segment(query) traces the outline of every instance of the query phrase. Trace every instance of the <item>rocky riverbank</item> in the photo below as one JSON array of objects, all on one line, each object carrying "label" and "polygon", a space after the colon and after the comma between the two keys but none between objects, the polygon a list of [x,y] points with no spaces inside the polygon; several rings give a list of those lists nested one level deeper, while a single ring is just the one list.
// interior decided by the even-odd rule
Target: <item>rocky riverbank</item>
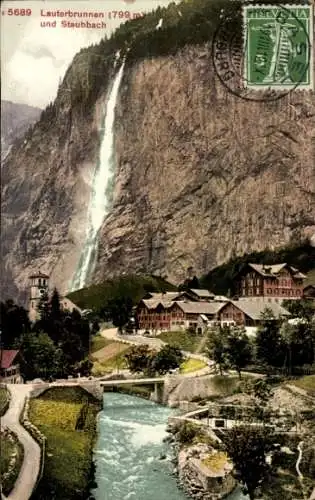
[{"label": "rocky riverbank", "polygon": [[221,500],[231,493],[235,488],[237,483],[232,474],[233,466],[223,449],[220,441],[201,429],[196,427],[192,424],[183,423],[174,426],[173,424],[168,427],[169,435],[167,439],[173,447],[175,455],[174,462],[174,471],[178,478],[180,485],[189,497],[194,500]]}]

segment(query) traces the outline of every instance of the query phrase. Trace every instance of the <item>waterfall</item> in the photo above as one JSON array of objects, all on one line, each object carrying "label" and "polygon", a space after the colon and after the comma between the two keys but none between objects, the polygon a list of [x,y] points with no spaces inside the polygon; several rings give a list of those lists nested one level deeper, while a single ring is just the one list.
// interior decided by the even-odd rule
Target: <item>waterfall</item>
[{"label": "waterfall", "polygon": [[115,112],[116,103],[124,69],[124,61],[114,79],[109,95],[105,109],[103,124],[103,134],[101,144],[98,164],[94,172],[90,201],[88,211],[88,218],[86,236],[84,245],[76,272],[71,285],[71,291],[83,288],[85,286],[88,275],[94,267],[98,240],[98,232],[108,211],[108,198],[107,189],[113,177],[114,169],[114,134]]}]

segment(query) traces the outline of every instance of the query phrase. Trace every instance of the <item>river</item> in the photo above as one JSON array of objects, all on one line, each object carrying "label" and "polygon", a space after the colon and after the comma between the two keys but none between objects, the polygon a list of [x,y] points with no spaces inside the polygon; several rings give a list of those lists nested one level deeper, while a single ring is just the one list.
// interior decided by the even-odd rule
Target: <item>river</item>
[{"label": "river", "polygon": [[[105,393],[104,398],[104,406],[99,418],[98,439],[95,451],[97,489],[92,492],[97,500],[187,500],[188,498],[179,488],[175,478],[172,474],[171,453],[170,446],[162,442],[166,434],[167,418],[174,410],[137,397],[118,393]],[[228,500],[241,500],[245,497],[236,491]],[[165,460],[160,460],[160,456],[166,456]]]}]

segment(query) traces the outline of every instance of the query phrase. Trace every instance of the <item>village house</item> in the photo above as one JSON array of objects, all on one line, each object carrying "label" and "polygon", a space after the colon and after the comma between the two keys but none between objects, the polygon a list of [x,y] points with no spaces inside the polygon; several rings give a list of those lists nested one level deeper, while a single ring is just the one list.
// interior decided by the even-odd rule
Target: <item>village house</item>
[{"label": "village house", "polygon": [[231,300],[225,297],[219,297],[225,300],[218,300],[216,296],[209,302],[204,300],[196,301],[191,301],[189,291],[179,294],[177,292],[153,293],[148,296],[151,298],[145,298],[140,301],[136,309],[136,314],[140,330],[147,330],[152,332],[163,331],[174,331],[178,330],[192,328],[199,334],[203,334],[206,329],[214,325],[230,326],[233,325],[240,325],[244,326],[249,334],[254,334],[258,326],[262,320],[262,313],[268,309],[276,319],[289,317],[290,313],[277,302],[270,300],[267,301],[261,298],[254,301],[250,298],[243,297],[237,300]]},{"label": "village house", "polygon": [[218,316],[218,320],[222,326],[228,326],[232,324],[244,326],[248,334],[255,334],[257,326],[261,323],[263,313],[269,311],[276,320],[288,318],[290,317],[290,313],[278,303],[273,301],[267,303],[263,300],[240,299],[238,300],[232,300],[224,305],[220,310]]},{"label": "village house", "polygon": [[263,298],[270,299],[269,302],[280,302],[283,300],[289,300],[300,299],[303,294],[303,280],[307,277],[294,267],[284,263],[272,265],[255,264],[249,263],[245,267],[236,278],[236,293],[238,297],[245,297],[254,300]]},{"label": "village house", "polygon": [[[39,314],[38,307],[40,300],[46,292],[50,296],[51,292],[49,285],[49,276],[45,274],[40,271],[29,276],[30,284],[29,306],[29,310],[28,312],[30,321],[34,322],[39,318]],[[82,310],[66,297],[60,297],[60,306],[61,310],[68,310],[71,312],[76,309],[82,315]]]},{"label": "village house", "polygon": [[20,366],[21,356],[19,350],[12,350],[0,349],[0,380],[2,383],[11,384],[23,383],[23,380],[20,374]]},{"label": "village house", "polygon": [[141,329],[154,331],[163,330],[171,331],[190,328],[197,329],[199,316],[202,315],[209,320],[215,318],[218,311],[224,303],[200,301],[200,302],[184,300],[176,300],[165,296],[161,298],[144,299],[139,303],[136,311],[139,327]]}]

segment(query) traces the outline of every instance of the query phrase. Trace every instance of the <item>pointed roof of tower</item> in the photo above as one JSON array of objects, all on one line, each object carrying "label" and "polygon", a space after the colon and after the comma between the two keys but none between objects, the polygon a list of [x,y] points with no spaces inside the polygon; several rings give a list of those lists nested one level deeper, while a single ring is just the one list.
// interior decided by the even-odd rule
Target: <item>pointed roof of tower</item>
[{"label": "pointed roof of tower", "polygon": [[37,271],[39,272],[33,274],[29,276],[29,279],[40,278],[41,278],[49,279],[49,276],[45,274],[40,271]]}]

